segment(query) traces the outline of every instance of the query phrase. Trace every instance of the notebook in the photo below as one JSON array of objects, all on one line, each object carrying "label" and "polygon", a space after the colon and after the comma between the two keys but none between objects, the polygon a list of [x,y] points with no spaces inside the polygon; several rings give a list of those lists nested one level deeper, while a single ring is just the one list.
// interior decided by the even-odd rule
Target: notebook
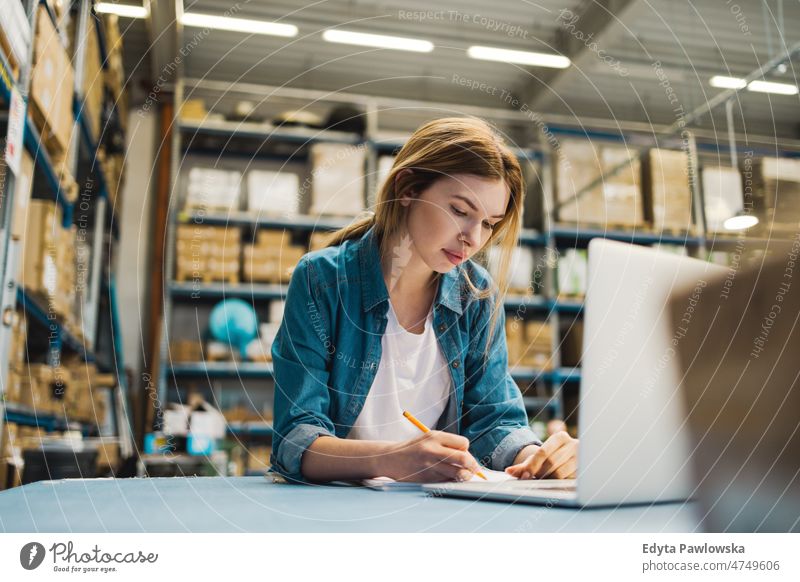
[{"label": "notebook", "polygon": [[[372,489],[383,491],[398,491],[421,490],[423,484],[415,482],[405,482],[397,481],[388,477],[378,477],[376,478],[361,480],[362,485]],[[511,480],[516,480],[516,478],[502,471],[496,471],[484,468],[481,470],[486,477],[486,482],[499,482]],[[485,482],[479,476],[473,475],[469,482]]]}]

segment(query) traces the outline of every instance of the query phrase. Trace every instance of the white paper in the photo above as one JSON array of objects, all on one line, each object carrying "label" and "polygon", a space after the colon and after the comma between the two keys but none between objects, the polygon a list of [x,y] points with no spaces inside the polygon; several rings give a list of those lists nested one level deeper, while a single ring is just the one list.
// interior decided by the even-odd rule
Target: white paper
[{"label": "white paper", "polygon": [[[370,488],[387,491],[400,490],[412,490],[421,489],[423,483],[413,482],[403,482],[397,481],[388,477],[378,477],[378,478],[362,480],[362,484]],[[502,471],[498,471],[482,468],[481,471],[486,477],[485,481],[480,477],[474,474],[469,482],[500,482],[512,480],[516,480],[516,478]]]}]

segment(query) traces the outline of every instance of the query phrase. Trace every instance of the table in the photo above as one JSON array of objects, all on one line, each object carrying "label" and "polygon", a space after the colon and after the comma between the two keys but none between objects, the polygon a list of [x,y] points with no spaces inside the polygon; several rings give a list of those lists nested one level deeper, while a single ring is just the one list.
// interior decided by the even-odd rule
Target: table
[{"label": "table", "polygon": [[418,491],[381,492],[359,487],[297,485],[274,483],[263,477],[182,477],[178,478],[74,479],[38,482],[0,492],[0,532],[419,532],[690,532],[699,527],[694,503],[676,503],[581,510],[428,496]]}]

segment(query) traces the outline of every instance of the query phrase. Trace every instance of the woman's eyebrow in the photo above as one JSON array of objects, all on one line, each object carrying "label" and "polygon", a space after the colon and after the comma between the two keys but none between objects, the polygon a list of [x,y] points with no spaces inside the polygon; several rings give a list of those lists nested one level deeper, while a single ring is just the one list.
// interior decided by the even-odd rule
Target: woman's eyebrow
[{"label": "woman's eyebrow", "polygon": [[[472,210],[477,211],[479,210],[472,201],[466,197],[460,194],[454,194],[453,197],[462,200],[469,205]],[[495,215],[490,218],[503,218],[504,214],[499,215]]]}]

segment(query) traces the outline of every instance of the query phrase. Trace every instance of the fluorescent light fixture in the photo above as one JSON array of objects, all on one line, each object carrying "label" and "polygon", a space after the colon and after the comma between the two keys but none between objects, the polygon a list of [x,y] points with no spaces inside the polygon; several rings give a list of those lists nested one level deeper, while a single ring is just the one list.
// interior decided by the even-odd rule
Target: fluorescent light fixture
[{"label": "fluorescent light fixture", "polygon": [[110,2],[101,2],[95,5],[95,9],[96,13],[113,14],[123,17],[132,18],[146,18],[148,15],[148,10],[143,6],[118,4]]},{"label": "fluorescent light fixture", "polygon": [[794,95],[798,94],[798,88],[795,84],[790,84],[762,81],[751,81],[748,86],[748,90],[756,92],[781,94],[784,95]]},{"label": "fluorescent light fixture", "polygon": [[746,83],[744,79],[734,77],[722,76],[713,76],[709,81],[710,85],[715,88],[732,89],[740,89],[745,87]]},{"label": "fluorescent light fixture", "polygon": [[298,29],[295,25],[257,20],[235,18],[206,14],[187,12],[182,15],[181,22],[184,26],[201,28],[205,28],[266,35],[286,37],[293,37],[297,35]]},{"label": "fluorescent light fixture", "polygon": [[503,62],[542,67],[557,68],[561,69],[569,67],[571,63],[570,59],[564,56],[552,54],[514,50],[483,46],[471,46],[468,50],[468,56],[475,59]]},{"label": "fluorescent light fixture", "polygon": [[323,32],[323,39],[330,42],[391,49],[418,52],[431,52],[434,47],[433,43],[428,41],[410,38],[365,33],[336,29],[328,29]]},{"label": "fluorescent light fixture", "polygon": [[743,214],[737,214],[737,215],[729,218],[724,221],[723,225],[726,230],[737,231],[748,229],[758,224],[759,220],[756,216]]}]

